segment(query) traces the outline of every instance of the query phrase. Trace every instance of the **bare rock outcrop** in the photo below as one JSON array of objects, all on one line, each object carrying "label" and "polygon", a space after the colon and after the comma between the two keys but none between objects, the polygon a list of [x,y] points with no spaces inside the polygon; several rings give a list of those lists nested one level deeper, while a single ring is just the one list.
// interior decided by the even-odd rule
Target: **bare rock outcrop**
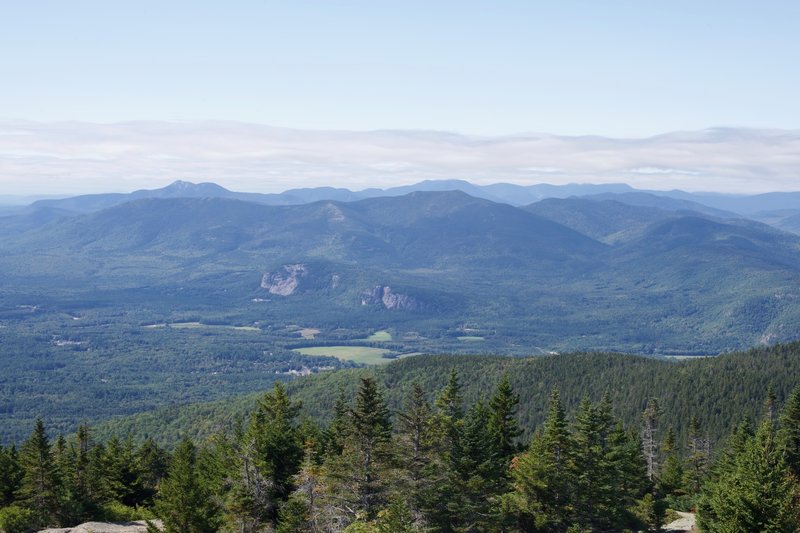
[{"label": "bare rock outcrop", "polygon": [[305,264],[288,264],[273,272],[267,272],[262,276],[261,287],[268,290],[272,294],[283,296],[288,296],[295,293],[300,283],[301,279],[307,276],[308,272]]},{"label": "bare rock outcrop", "polygon": [[378,285],[370,289],[363,291],[361,295],[361,305],[381,305],[389,310],[408,310],[412,311],[420,309],[421,303],[412,296],[405,294],[393,292],[391,287]]},{"label": "bare rock outcrop", "polygon": [[[120,523],[89,522],[76,526],[67,528],[59,528],[42,530],[38,533],[145,533],[147,530],[147,524],[145,520]],[[154,525],[161,527],[161,520],[153,520]]]}]

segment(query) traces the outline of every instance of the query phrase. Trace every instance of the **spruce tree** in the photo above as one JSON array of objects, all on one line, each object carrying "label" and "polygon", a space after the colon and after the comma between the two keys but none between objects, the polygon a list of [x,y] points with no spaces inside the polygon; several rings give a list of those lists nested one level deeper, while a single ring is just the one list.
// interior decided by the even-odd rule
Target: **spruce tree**
[{"label": "spruce tree", "polygon": [[168,476],[163,482],[155,503],[155,513],[163,522],[163,531],[152,524],[147,529],[152,532],[162,531],[166,533],[209,533],[217,531],[219,523],[216,505],[207,487],[203,484],[195,446],[190,440],[184,439],[177,447],[169,468]]},{"label": "spruce tree", "polygon": [[19,461],[18,453],[15,447],[6,448],[0,447],[0,508],[10,505],[14,502],[15,494],[19,491],[24,473]]},{"label": "spruce tree", "polygon": [[688,448],[688,456],[686,460],[685,476],[685,484],[687,493],[691,495],[699,494],[708,466],[709,457],[708,446],[708,441],[702,437],[699,421],[696,416],[692,416],[690,421],[687,446]]},{"label": "spruce tree", "polygon": [[499,460],[503,462],[503,469],[506,469],[511,458],[519,449],[517,439],[522,434],[516,417],[519,400],[519,396],[513,392],[509,380],[508,375],[504,375],[496,391],[489,404],[490,412],[488,428],[495,441],[495,445]]},{"label": "spruce tree", "polygon": [[19,457],[19,461],[24,473],[16,498],[33,512],[32,521],[38,526],[57,525],[60,508],[60,494],[61,486],[53,451],[41,419],[37,419],[33,433],[22,446]]},{"label": "spruce tree", "polygon": [[766,413],[765,419],[754,436],[748,439],[742,449],[725,469],[719,472],[717,478],[706,482],[698,509],[698,524],[702,530],[712,533],[734,531],[791,532],[800,529],[800,489],[783,457],[778,441],[774,424]]},{"label": "spruce tree", "polygon": [[551,391],[548,414],[542,430],[534,435],[529,449],[513,460],[510,469],[514,489],[503,498],[503,508],[522,531],[559,531],[565,529],[570,520],[571,488],[574,484],[573,472],[572,468],[573,444],[558,390]]},{"label": "spruce tree", "polygon": [[675,496],[679,496],[683,494],[683,483],[684,473],[683,464],[678,456],[674,430],[669,428],[661,448],[661,453],[664,458],[657,480],[657,490],[662,496],[667,497],[671,495]]},{"label": "spruce tree", "polygon": [[404,493],[414,511],[421,512],[430,506],[431,495],[430,491],[441,474],[442,462],[436,452],[436,434],[432,409],[425,397],[423,389],[418,383],[414,383],[403,410],[397,414],[398,424],[397,446],[398,452],[398,462],[402,473],[399,490]]},{"label": "spruce tree", "polygon": [[301,405],[290,400],[283,384],[278,380],[271,392],[264,395],[259,402],[252,418],[248,436],[254,440],[258,459],[267,473],[278,497],[285,499],[291,491],[291,477],[297,473],[303,458],[303,444],[298,431],[297,418]]},{"label": "spruce tree", "polygon": [[389,444],[392,430],[388,408],[374,378],[361,378],[361,384],[357,393],[355,406],[351,413],[352,427],[352,448],[356,461],[358,482],[356,488],[360,506],[368,519],[374,518],[383,501],[383,494],[386,488],[381,472],[387,461],[390,450]]},{"label": "spruce tree", "polygon": [[800,387],[796,387],[789,396],[781,413],[780,418],[779,443],[785,462],[797,479],[800,479]]}]

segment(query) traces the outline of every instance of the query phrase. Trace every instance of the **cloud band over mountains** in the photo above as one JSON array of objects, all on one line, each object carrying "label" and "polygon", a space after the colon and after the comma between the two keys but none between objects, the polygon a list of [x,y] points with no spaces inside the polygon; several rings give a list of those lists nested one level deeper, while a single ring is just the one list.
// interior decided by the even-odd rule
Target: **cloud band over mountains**
[{"label": "cloud band over mountains", "polygon": [[617,139],[594,136],[571,137],[537,134],[486,137],[427,131],[303,131],[243,123],[212,121],[191,123],[145,122],[102,124],[74,122],[44,123],[0,121],[0,186],[3,194],[72,194],[157,188],[177,179],[216,182],[230,189],[257,192],[277,192],[296,187],[333,186],[354,189],[394,186],[429,179],[465,179],[478,184],[505,182],[521,184],[612,183],[624,182],[638,188],[741,193],[800,190],[800,131],[721,128],[692,132],[678,132],[640,139]]}]

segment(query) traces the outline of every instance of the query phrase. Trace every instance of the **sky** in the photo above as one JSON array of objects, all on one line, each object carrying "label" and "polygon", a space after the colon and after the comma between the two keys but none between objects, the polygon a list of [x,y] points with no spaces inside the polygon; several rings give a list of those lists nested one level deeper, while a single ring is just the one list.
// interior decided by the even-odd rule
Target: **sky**
[{"label": "sky", "polygon": [[[31,181],[42,173],[35,158],[22,165],[26,150],[5,143],[16,123],[31,121],[62,134],[66,123],[104,125],[144,121],[196,125],[207,134],[209,121],[242,123],[313,132],[362,132],[393,130],[453,132],[465,136],[502,138],[529,131],[569,137],[599,136],[639,140],[676,131],[703,131],[717,127],[798,130],[800,126],[800,72],[795,63],[800,54],[800,3],[792,1],[597,1],[469,0],[258,1],[44,0],[22,2],[0,1],[0,118],[7,135],[0,135],[0,167],[10,159],[19,168],[16,175],[0,174],[0,195],[42,191],[49,183]],[[67,165],[60,178],[50,177],[49,190],[126,189],[155,180],[99,182],[100,177],[81,176]],[[265,190],[274,184],[239,179],[252,190]],[[295,175],[302,186],[321,185],[310,176]],[[771,160],[741,162],[770,168]],[[671,184],[666,173],[660,173],[666,189]],[[425,167],[412,177],[425,179]],[[792,188],[786,181],[770,187]]]}]

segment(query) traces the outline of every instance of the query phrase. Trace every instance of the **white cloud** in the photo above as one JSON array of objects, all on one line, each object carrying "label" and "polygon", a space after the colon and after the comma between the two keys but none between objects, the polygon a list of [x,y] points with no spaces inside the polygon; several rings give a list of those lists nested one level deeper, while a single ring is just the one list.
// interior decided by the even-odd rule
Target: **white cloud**
[{"label": "white cloud", "polygon": [[702,173],[696,171],[670,168],[652,167],[639,167],[628,170],[628,173],[650,175],[685,175],[692,176],[701,175]]},{"label": "white cloud", "polygon": [[338,131],[304,131],[230,122],[169,123],[165,122],[134,122],[114,124],[14,122],[0,125],[0,132],[14,132],[0,137],[0,194],[87,193],[160,187],[174,180],[213,181],[234,190],[276,192],[289,188],[327,185],[355,189],[392,186],[427,179],[465,179],[482,184],[501,182],[528,184],[544,181],[555,184],[575,182],[596,183],[626,182],[636,187],[749,193],[800,189],[800,131],[748,130],[712,130],[672,133],[644,139],[616,139],[600,137],[564,137],[542,134],[489,137],[468,136],[445,132],[395,131],[350,132]]}]

